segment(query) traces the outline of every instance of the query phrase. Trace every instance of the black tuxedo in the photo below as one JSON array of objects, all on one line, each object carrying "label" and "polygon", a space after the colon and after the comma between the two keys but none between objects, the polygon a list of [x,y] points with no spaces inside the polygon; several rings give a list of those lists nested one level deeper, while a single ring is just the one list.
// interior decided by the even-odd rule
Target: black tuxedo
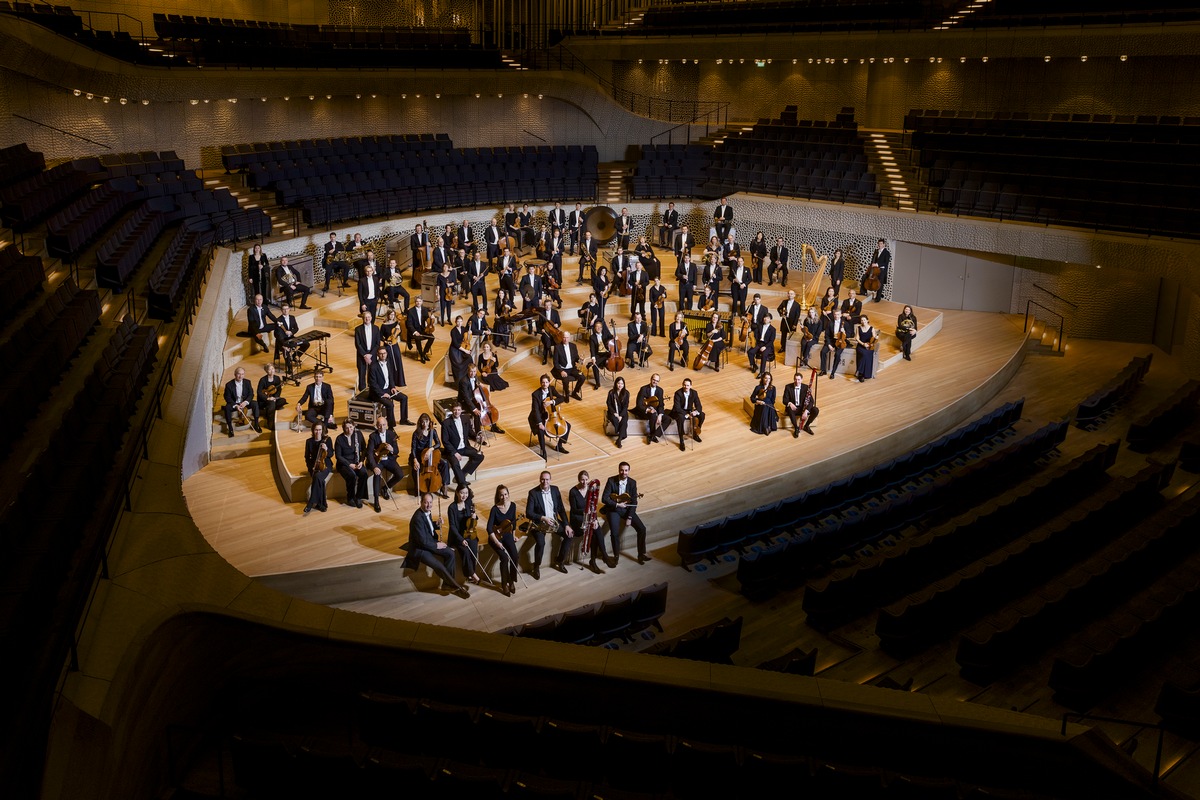
[{"label": "black tuxedo", "polygon": [[690,252],[695,245],[695,236],[689,231],[680,234],[675,244],[675,252],[677,259],[685,252]]},{"label": "black tuxedo", "polygon": [[[284,351],[284,346],[287,342],[298,334],[299,330],[298,322],[295,316],[289,314],[285,316],[281,314],[276,320],[275,331],[276,335],[275,340],[276,347],[274,356],[277,360]],[[304,345],[309,344],[305,341]],[[308,349],[304,347],[301,349]]]},{"label": "black tuxedo", "polygon": [[560,207],[551,210],[548,215],[548,219],[552,229],[557,228],[561,234],[565,233],[564,229],[567,223],[567,213]]},{"label": "black tuxedo", "polygon": [[585,215],[582,209],[570,211],[568,218],[568,224],[571,243],[571,254],[574,255],[576,246],[580,240],[584,217]]},{"label": "black tuxedo", "polygon": [[341,242],[335,241],[329,241],[325,243],[322,264],[325,275],[325,283],[323,288],[326,292],[329,287],[331,277],[334,270],[341,274],[339,276],[343,289],[346,285],[345,264],[343,261],[331,262],[331,258],[337,253],[345,252],[345,247]]},{"label": "black tuxedo", "polygon": [[851,325],[856,324],[862,313],[862,301],[856,300],[852,301],[849,297],[842,302],[840,308],[843,320],[849,318]]},{"label": "black tuxedo", "polygon": [[300,293],[301,298],[300,308],[307,308],[307,301],[312,289],[301,282],[299,274],[294,268],[289,265],[280,264],[275,270],[277,282],[281,291],[287,300],[289,304],[294,304],[294,294]]},{"label": "black tuxedo", "polygon": [[[638,418],[650,421],[648,436],[651,441],[655,441],[662,432],[662,417],[665,413],[665,396],[662,387],[652,387],[652,383],[639,388],[633,412]],[[652,397],[657,399],[657,406],[651,407],[648,402]]]},{"label": "black tuxedo", "polygon": [[[802,383],[798,392],[794,384],[784,387],[782,398],[785,413],[791,421],[795,429],[799,427],[799,417],[805,407],[806,403],[812,403],[812,396],[808,385]],[[809,408],[810,413],[805,427],[809,426],[816,418],[820,410],[813,404]]]},{"label": "black tuxedo", "polygon": [[266,335],[276,331],[276,319],[268,309],[265,303],[261,306],[250,304],[247,313],[248,333],[266,353],[268,347],[265,341]]},{"label": "black tuxedo", "polygon": [[[572,340],[554,347],[554,377],[563,381],[564,391],[571,380],[576,381],[570,393],[577,396],[586,380],[576,344]],[[570,358],[570,365],[568,368],[568,354]],[[562,376],[565,371],[566,377]]]},{"label": "black tuxedo", "polygon": [[773,282],[776,270],[778,267],[780,275],[779,274],[781,284],[787,286],[789,263],[789,252],[786,246],[777,245],[772,247],[769,254],[768,275],[769,283]]},{"label": "black tuxedo", "polygon": [[336,458],[337,470],[346,483],[346,496],[348,501],[365,499],[368,495],[367,486],[368,471],[366,467],[366,443],[362,434],[356,429],[348,436],[344,433],[340,434],[335,441],[334,451]]},{"label": "black tuxedo", "polygon": [[675,276],[678,282],[678,306],[680,310],[691,310],[697,274],[695,263],[690,261],[685,262],[681,261],[676,269]]},{"label": "black tuxedo", "polygon": [[791,307],[788,306],[789,301],[785,299],[780,304],[777,309],[780,320],[780,330],[785,340],[796,330],[800,322],[801,308],[801,304],[791,300]]},{"label": "black tuxedo", "polygon": [[324,422],[331,421],[335,413],[335,406],[333,388],[327,384],[321,383],[319,391],[315,382],[306,387],[305,391],[298,402],[298,406],[303,407],[305,403],[310,403],[310,407],[304,414],[306,420],[312,425],[319,421]]},{"label": "black tuxedo", "polygon": [[373,323],[369,325],[359,325],[354,332],[358,380],[358,386],[363,389],[367,384],[367,355],[374,357],[381,343],[381,335],[378,327]]},{"label": "black tuxedo", "polygon": [[[567,538],[562,527],[568,518],[559,488],[555,486],[550,486],[550,504],[547,508],[543,493],[539,486],[528,491],[524,514],[532,520],[542,522],[544,517],[549,517],[557,523],[556,531],[563,533],[559,550],[555,558],[555,563],[562,563],[569,551],[571,539]],[[531,526],[529,534],[534,537],[535,545],[533,556],[533,566],[538,569],[543,559],[545,544],[545,534],[535,526]]]},{"label": "black tuxedo", "polygon": [[[454,416],[450,414],[443,419],[441,433],[444,458],[449,461],[451,469],[459,486],[467,485],[465,473],[474,473],[484,460],[483,454],[469,443],[475,430],[473,418],[464,414],[460,418],[463,430],[462,436],[460,436],[454,423]],[[467,459],[465,467],[460,464],[457,455],[461,455]]]},{"label": "black tuxedo", "polygon": [[728,235],[732,226],[734,215],[732,206],[725,204],[720,204],[714,209],[713,216],[717,236],[719,241],[724,241]]},{"label": "black tuxedo", "polygon": [[683,448],[684,422],[688,417],[693,417],[693,438],[700,441],[695,431],[702,426],[706,416],[703,410],[701,401],[698,393],[694,388],[690,390],[685,398],[684,388],[681,388],[675,392],[673,399],[673,407],[671,415],[675,420],[680,437],[680,447]]},{"label": "black tuxedo", "polygon": [[245,408],[246,414],[254,428],[258,429],[259,406],[254,393],[254,388],[249,379],[243,378],[240,382],[234,378],[225,385],[223,394],[224,402],[224,415],[227,427],[227,431],[231,436],[233,432],[233,424],[232,419],[234,407],[239,401],[237,391],[240,384],[240,401],[247,404]]},{"label": "black tuxedo", "polygon": [[399,386],[400,382],[393,364],[390,358],[386,363],[376,360],[371,363],[368,372],[368,379],[367,383],[371,400],[384,406],[390,427],[396,425],[395,404],[399,403],[402,421],[407,423],[408,417],[408,400],[404,393],[391,391]]},{"label": "black tuxedo", "polygon": [[830,261],[829,272],[831,284],[836,293],[840,292],[840,287],[844,280],[845,262],[843,257],[839,256]]},{"label": "black tuxedo", "polygon": [[[821,374],[828,372],[831,378],[836,375],[836,370],[840,364],[844,348],[837,345],[837,329],[833,320],[826,317],[824,328],[824,342],[821,352]],[[845,332],[848,341],[853,335],[853,329],[842,320],[838,320],[841,330]]]},{"label": "black tuxedo", "polygon": [[881,298],[884,286],[887,284],[889,272],[891,256],[890,252],[885,245],[883,249],[876,252],[873,257],[873,263],[878,265],[880,269],[879,279],[880,281],[880,287],[875,296],[877,303]]},{"label": "black tuxedo", "polygon": [[423,306],[414,306],[406,312],[409,339],[408,344],[416,346],[418,357],[424,364],[429,358],[429,352],[433,343],[433,337],[425,333],[426,327],[432,316],[432,312]]},{"label": "black tuxedo", "polygon": [[489,225],[485,232],[486,256],[489,264],[494,260],[500,257],[503,247],[500,240],[503,238],[501,230],[495,225]]},{"label": "black tuxedo", "polygon": [[[543,460],[546,456],[545,439],[546,431],[543,427],[549,418],[549,414],[546,408],[546,400],[553,400],[557,405],[569,402],[568,397],[556,391],[552,385],[545,395],[540,387],[531,393],[531,409],[527,418],[531,431],[538,439]],[[566,430],[559,438],[559,445],[564,445],[568,442],[572,426],[568,422]]]},{"label": "black tuxedo", "polygon": [[444,584],[451,586],[456,591],[461,588],[455,577],[457,564],[455,552],[450,546],[439,547],[436,530],[429,514],[418,508],[410,519],[407,552],[409,557],[427,566],[440,577]]},{"label": "black tuxedo", "polygon": [[760,364],[759,369],[765,372],[767,362],[774,362],[776,358],[775,344],[776,338],[776,329],[771,325],[763,323],[752,326],[752,330],[755,337],[756,346],[749,351],[749,365],[753,371],[756,367],[756,361]]},{"label": "black tuxedo", "polygon": [[671,246],[674,232],[679,228],[679,214],[677,210],[673,209],[666,209],[662,215],[662,220],[659,226],[658,239],[660,245],[667,247]]},{"label": "black tuxedo", "polygon": [[634,527],[637,537],[637,553],[639,561],[646,559],[646,528],[637,512],[638,496],[636,479],[626,478],[624,494],[629,495],[631,501],[622,508],[618,506],[614,498],[621,493],[619,475],[608,478],[601,496],[602,509],[608,521],[614,562],[619,558],[622,522],[627,521]]}]

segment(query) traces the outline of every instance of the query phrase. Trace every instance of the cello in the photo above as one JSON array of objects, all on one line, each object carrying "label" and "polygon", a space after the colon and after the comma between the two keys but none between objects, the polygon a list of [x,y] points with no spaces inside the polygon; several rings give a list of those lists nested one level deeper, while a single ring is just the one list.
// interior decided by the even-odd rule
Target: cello
[{"label": "cello", "polygon": [[715,345],[715,340],[710,337],[706,342],[694,360],[692,366],[693,370],[698,371],[702,370],[703,366],[708,363]]},{"label": "cello", "polygon": [[480,427],[490,427],[498,423],[500,413],[490,402],[490,391],[488,387],[481,382],[477,382],[474,393],[474,400],[477,405],[485,410],[481,412],[480,419]]},{"label": "cello", "polygon": [[421,453],[418,473],[416,481],[419,494],[430,493],[440,493],[443,488],[440,466],[442,456],[440,448],[431,443],[430,447],[424,449]]},{"label": "cello", "polygon": [[614,335],[609,342],[609,354],[607,364],[607,369],[614,374],[623,370],[625,366],[625,361],[616,332],[615,319],[610,319],[610,326]]},{"label": "cello", "polygon": [[545,429],[547,433],[557,437],[564,435],[568,430],[568,425],[558,408],[557,400],[551,395],[544,400],[545,422]]}]

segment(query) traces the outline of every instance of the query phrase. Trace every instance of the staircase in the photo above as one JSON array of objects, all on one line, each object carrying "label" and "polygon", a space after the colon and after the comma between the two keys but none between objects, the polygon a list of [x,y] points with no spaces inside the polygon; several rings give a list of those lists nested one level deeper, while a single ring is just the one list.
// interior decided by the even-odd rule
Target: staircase
[{"label": "staircase", "polygon": [[870,171],[875,174],[884,206],[907,211],[916,211],[918,199],[922,190],[917,167],[912,162],[909,149],[903,142],[903,133],[899,131],[867,131],[860,129],[860,135],[864,141]]},{"label": "staircase", "polygon": [[243,177],[239,174],[231,174],[218,170],[200,171],[205,188],[211,191],[221,187],[227,188],[232,196],[236,198],[241,208],[261,208],[266,212],[272,223],[272,237],[298,235],[299,216],[294,209],[281,207],[276,204],[274,190],[251,189],[243,185]]},{"label": "staircase", "polygon": [[1056,324],[1035,317],[1031,321],[1030,332],[1026,346],[1026,352],[1030,354],[1061,357],[1065,355],[1066,346],[1065,338],[1060,342],[1060,329]]},{"label": "staircase", "polygon": [[631,180],[635,169],[635,164],[631,162],[603,162],[598,164],[597,204],[616,207],[626,202],[631,195],[632,184]]}]

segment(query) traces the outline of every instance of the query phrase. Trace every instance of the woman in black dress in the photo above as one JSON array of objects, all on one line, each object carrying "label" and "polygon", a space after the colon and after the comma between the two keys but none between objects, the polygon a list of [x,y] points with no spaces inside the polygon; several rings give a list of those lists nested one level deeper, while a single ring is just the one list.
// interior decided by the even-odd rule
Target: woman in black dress
[{"label": "woman in black dress", "polygon": [[767,435],[778,429],[778,414],[775,406],[776,390],[773,384],[773,378],[771,373],[764,373],[751,395],[751,400],[754,405],[754,410],[750,425],[751,431],[757,434]]},{"label": "woman in black dress", "polygon": [[624,377],[619,376],[614,380],[614,385],[608,394],[606,402],[606,418],[613,426],[617,433],[616,444],[618,448],[624,447],[622,443],[627,436],[627,432],[629,416],[629,403],[630,397]]},{"label": "woman in black dress", "polygon": [[[430,458],[439,458],[442,447],[439,434],[433,425],[432,419],[428,413],[421,413],[411,439],[409,464],[412,487],[416,487],[416,477],[420,474],[423,456],[431,448]],[[449,463],[442,458],[437,465],[442,484],[442,488],[436,493],[443,498],[449,497],[445,487],[449,484],[450,474]]]},{"label": "woman in black dress", "polygon": [[398,385],[404,385],[400,343],[405,340],[405,325],[400,319],[394,307],[388,307],[384,320],[380,326],[380,335],[381,341],[388,351],[388,361],[393,363],[398,374]]},{"label": "woman in black dress", "polygon": [[831,285],[835,295],[840,294],[840,287],[844,279],[845,265],[842,249],[838,248],[834,252],[829,265],[829,272]]},{"label": "woman in black dress", "polygon": [[498,289],[494,307],[494,319],[491,327],[492,335],[498,346],[511,346],[512,328],[509,319],[515,309],[511,295],[504,288]]},{"label": "woman in black dress", "polygon": [[611,284],[608,275],[608,267],[599,267],[596,272],[593,282],[593,289],[599,309],[599,317],[603,319],[608,294]]},{"label": "woman in black dress", "polygon": [[901,341],[904,360],[912,361],[911,352],[912,342],[918,329],[917,319],[910,305],[905,305],[897,320],[896,336]]},{"label": "woman in black dress", "polygon": [[[478,539],[473,527],[478,521],[478,515],[471,497],[471,488],[463,486],[458,488],[455,499],[447,511],[448,525],[447,544],[462,555],[463,573],[471,583],[480,584],[478,572]],[[472,530],[467,532],[468,525],[472,526]]]},{"label": "woman in black dress", "polygon": [[509,383],[499,375],[499,361],[493,350],[490,342],[484,342],[477,360],[477,365],[479,377],[492,391],[500,391],[508,388]]},{"label": "woman in black dress", "polygon": [[828,313],[838,308],[838,298],[836,290],[831,286],[822,299],[820,305],[822,314]]},{"label": "woman in black dress", "polygon": [[868,317],[864,314],[860,318],[860,322],[857,328],[855,348],[856,354],[856,378],[860,382],[873,378],[875,351],[875,346],[877,338],[877,332],[869,323]]},{"label": "woman in black dress", "polygon": [[[500,560],[501,578],[501,589],[506,597],[516,593],[515,583],[517,575],[518,552],[515,541],[516,507],[511,501],[507,487],[501,483],[496,490],[494,504],[489,514],[487,529],[490,545]],[[507,532],[501,532],[501,527],[504,522],[509,522]]]},{"label": "woman in black dress", "polygon": [[752,269],[753,281],[760,284],[762,280],[763,264],[768,254],[768,248],[763,231],[759,231],[750,244],[749,249],[752,260]]},{"label": "woman in black dress", "polygon": [[[332,471],[333,455],[333,446],[331,440],[325,433],[324,423],[317,422],[313,425],[311,438],[305,442],[305,463],[312,478],[312,482],[309,499],[304,510],[305,515],[315,508],[322,512],[327,512],[326,483]],[[318,461],[324,462],[319,466]]]},{"label": "woman in black dress", "polygon": [[716,372],[720,372],[720,357],[725,345],[724,327],[718,312],[714,312],[709,323],[706,324],[705,332],[706,340],[713,342],[713,347],[709,357],[709,362],[714,368]]}]

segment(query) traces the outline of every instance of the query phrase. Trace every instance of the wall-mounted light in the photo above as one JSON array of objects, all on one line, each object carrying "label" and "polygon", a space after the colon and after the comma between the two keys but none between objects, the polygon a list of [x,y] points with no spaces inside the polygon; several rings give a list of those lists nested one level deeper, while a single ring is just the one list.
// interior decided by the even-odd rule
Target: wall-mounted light
[{"label": "wall-mounted light", "polygon": [[141,104],[144,106],[148,106],[151,102],[147,99],[143,99],[142,101],[141,99]]},{"label": "wall-mounted light", "polygon": [[82,91],[78,89],[74,89],[72,94],[76,97],[80,97],[82,95]]}]

